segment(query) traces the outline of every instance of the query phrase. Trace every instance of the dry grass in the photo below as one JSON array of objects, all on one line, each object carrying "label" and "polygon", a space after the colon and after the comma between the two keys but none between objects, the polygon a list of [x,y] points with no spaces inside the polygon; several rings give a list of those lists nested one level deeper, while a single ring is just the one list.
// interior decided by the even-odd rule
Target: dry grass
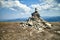
[{"label": "dry grass", "polygon": [[49,22],[54,25],[60,26],[60,22]]},{"label": "dry grass", "polygon": [[60,34],[53,33],[53,31],[51,32],[47,30],[43,29],[45,30],[43,32],[39,32],[39,30],[34,29],[36,28],[28,27],[19,26],[23,24],[16,22],[1,22],[0,25],[0,40],[60,40]]}]

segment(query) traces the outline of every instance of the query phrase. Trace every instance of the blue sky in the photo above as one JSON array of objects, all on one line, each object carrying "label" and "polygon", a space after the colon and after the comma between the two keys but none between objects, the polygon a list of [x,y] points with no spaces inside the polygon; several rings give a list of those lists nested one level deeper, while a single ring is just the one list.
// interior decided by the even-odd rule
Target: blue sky
[{"label": "blue sky", "polygon": [[34,8],[37,8],[40,15],[43,16],[51,16],[49,17],[56,16],[60,16],[60,0],[0,0],[0,20],[7,20],[12,19],[23,18],[30,17],[32,12],[34,12]]}]

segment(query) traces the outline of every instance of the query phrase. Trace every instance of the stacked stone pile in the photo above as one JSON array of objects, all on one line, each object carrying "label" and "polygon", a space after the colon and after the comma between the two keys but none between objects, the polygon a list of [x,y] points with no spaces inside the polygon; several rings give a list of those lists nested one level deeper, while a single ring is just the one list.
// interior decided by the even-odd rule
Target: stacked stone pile
[{"label": "stacked stone pile", "polygon": [[40,14],[38,12],[36,8],[35,7],[35,12],[33,12],[31,18],[30,16],[27,22],[26,21],[27,26],[33,27],[39,30],[41,28],[49,28],[49,29],[53,26],[51,24],[45,21],[41,18],[40,19]]},{"label": "stacked stone pile", "polygon": [[21,24],[20,27],[33,27],[38,30],[40,30],[46,28],[50,29],[52,26],[51,24],[43,20],[40,16],[36,8],[35,7],[35,12],[33,12],[31,18],[30,16],[27,22],[23,22],[19,24]]}]

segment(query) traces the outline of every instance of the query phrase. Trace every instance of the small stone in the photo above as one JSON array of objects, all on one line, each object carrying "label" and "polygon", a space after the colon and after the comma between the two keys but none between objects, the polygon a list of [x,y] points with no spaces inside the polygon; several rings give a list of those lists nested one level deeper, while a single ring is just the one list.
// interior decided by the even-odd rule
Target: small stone
[{"label": "small stone", "polygon": [[3,34],[5,31],[2,31]]},{"label": "small stone", "polygon": [[29,21],[28,24],[33,25],[33,22],[31,21]]},{"label": "small stone", "polygon": [[55,31],[55,32],[60,34],[60,31]]},{"label": "small stone", "polygon": [[41,32],[44,31],[43,28],[39,28],[40,33]]}]

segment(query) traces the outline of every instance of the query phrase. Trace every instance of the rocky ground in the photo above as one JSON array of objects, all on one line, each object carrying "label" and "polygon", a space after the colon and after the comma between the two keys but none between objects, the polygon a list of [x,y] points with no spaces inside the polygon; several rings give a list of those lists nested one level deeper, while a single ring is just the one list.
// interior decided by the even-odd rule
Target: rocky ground
[{"label": "rocky ground", "polygon": [[[11,22],[12,23],[6,22],[5,23],[3,22],[1,23],[0,24],[0,40],[60,40],[60,26],[55,26],[50,29],[46,28],[40,28],[40,30],[35,29],[37,28],[31,27],[32,26],[27,27],[27,24],[25,27],[23,23],[19,23]],[[54,25],[53,22],[52,24]]]}]

